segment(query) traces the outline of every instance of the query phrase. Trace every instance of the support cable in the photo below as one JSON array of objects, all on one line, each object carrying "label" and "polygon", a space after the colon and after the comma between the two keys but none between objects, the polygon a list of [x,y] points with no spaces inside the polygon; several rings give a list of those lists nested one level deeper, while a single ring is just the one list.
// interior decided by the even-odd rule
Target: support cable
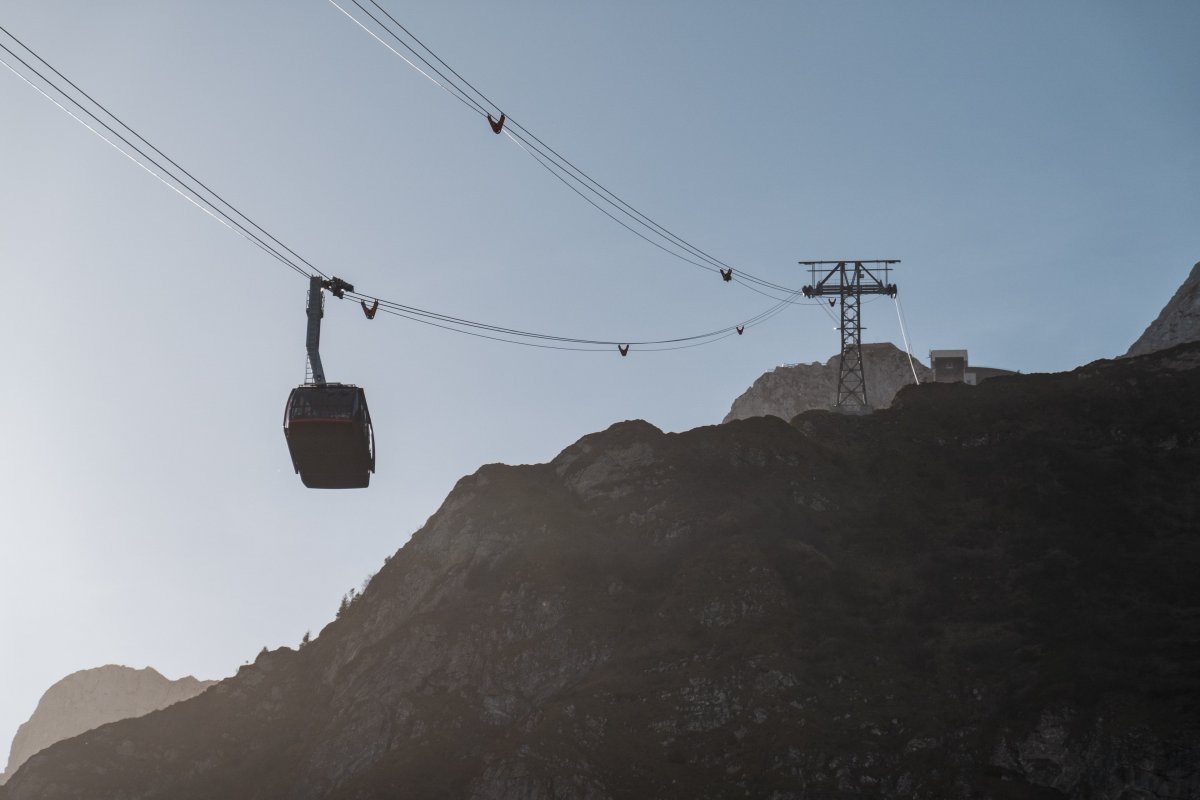
[{"label": "support cable", "polygon": [[[686,349],[707,345],[737,335],[736,327],[718,335],[699,341],[688,342],[663,346],[654,346],[658,343],[618,342],[597,342],[590,346],[584,346],[568,344],[551,344],[507,338],[501,335],[494,335],[461,328],[417,316],[381,303],[380,311],[391,315],[454,332],[505,343],[537,348],[577,352],[598,352],[611,353],[614,346],[632,344],[638,346],[640,352],[662,352]],[[761,325],[780,312],[784,306],[778,306],[743,324],[743,330]]]},{"label": "support cable", "polygon": [[[214,211],[166,179],[118,145],[113,141],[61,103],[14,68],[15,67],[0,55],[0,63],[11,72],[65,113],[133,163],[197,208],[221,224],[243,237],[286,266],[307,277],[307,273],[280,255],[263,242],[229,220],[218,211]],[[0,48],[28,67],[24,61],[1,43]],[[31,68],[32,72],[45,80],[44,76]],[[162,166],[147,158],[158,167]]]},{"label": "support cable", "polygon": [[[369,1],[394,24],[414,41],[433,58],[469,88],[498,114],[501,113],[501,109],[497,106],[465,78],[439,57],[414,34],[396,19],[376,0]],[[487,109],[475,103],[482,113],[488,113]],[[354,0],[355,4],[361,6],[358,2]],[[428,61],[422,60],[428,65]]]},{"label": "support cable", "polygon": [[[153,144],[127,124],[4,27],[0,25],[0,30],[45,67],[114,121],[125,131],[184,175],[249,225],[311,269],[324,277],[329,277],[289,248]],[[201,202],[214,209],[257,243],[263,244],[261,240],[194,188],[135,143],[85,107],[42,73],[0,42],[0,47],[76,107],[144,158],[166,173]],[[164,180],[138,161],[45,93],[41,93],[102,139],[159,179]],[[295,263],[285,263],[291,268],[304,274]],[[10,70],[25,79],[6,63]],[[197,204],[185,193],[184,197]],[[27,80],[34,89],[42,91]]]},{"label": "support cable", "polygon": [[714,273],[719,273],[720,268],[702,263],[685,257],[669,249],[665,246],[651,239],[602,207],[564,177],[538,152],[531,150],[525,146],[522,140],[505,130],[505,133],[517,146],[528,154],[540,165],[572,191],[603,214],[611,219],[619,225],[655,247],[690,264]]},{"label": "support cable", "polygon": [[[288,268],[307,278],[318,275],[329,280],[328,275],[275,237],[143,137],[6,29],[0,27],[1,31],[128,133],[124,134],[74,97],[45,73],[0,41],[0,48],[62,98],[62,103],[0,55],[0,61],[8,70],[95,135],[164,185],[212,218],[249,241]],[[737,324],[704,333],[665,339],[636,341],[589,339],[554,335],[488,324],[352,292],[346,294],[361,301],[378,299],[382,310],[390,314],[448,330],[514,344],[569,350],[609,350],[616,345],[635,345],[645,352],[666,351],[709,344],[765,322],[796,302],[800,291],[781,298],[766,295],[777,301],[774,305]],[[184,180],[180,173],[190,179],[195,186]],[[216,201],[202,194],[197,185]],[[63,103],[74,105],[79,114]],[[100,128],[109,132],[113,138],[105,135]]]},{"label": "support cable", "polygon": [[[450,88],[449,81],[445,83],[440,82],[386,42],[334,0],[328,0],[334,7],[364,31],[387,49],[400,58],[411,67],[430,81],[447,92],[466,105],[479,113],[487,113],[478,111],[478,104],[455,89]],[[370,12],[365,12],[378,24],[386,29]],[[413,55],[420,59],[421,57],[406,46]],[[354,3],[361,9],[361,5]],[[438,73],[440,77],[445,77]]]},{"label": "support cable", "polygon": [[910,367],[914,377],[915,383],[919,385],[921,381],[916,371],[909,341],[906,331],[906,327],[898,297],[892,297],[896,307],[898,320],[900,327]]},{"label": "support cable", "polygon": [[530,339],[545,340],[571,344],[614,346],[618,344],[628,344],[641,346],[658,345],[667,345],[713,339],[736,331],[738,327],[753,326],[773,316],[791,304],[790,299],[786,299],[767,309],[734,325],[700,334],[659,340],[609,340],[580,338],[551,335],[477,322],[353,292],[347,292],[348,297],[360,301],[379,300],[380,309],[394,313],[432,320],[445,324],[487,331],[492,333]]},{"label": "support cable", "polygon": [[[593,178],[510,116],[503,130],[511,140],[566,185],[611,219],[650,243],[681,260],[714,272],[731,269],[730,265],[687,241],[636,208]],[[327,0],[330,4],[423,76],[458,99],[478,114],[489,117],[492,110],[501,113],[500,106],[486,96],[402,24],[376,0],[367,0],[387,19],[387,23],[357,0],[351,1],[399,46],[426,66],[428,72],[387,42],[335,0]],[[667,245],[658,244],[593,201],[584,192],[589,193],[653,235],[665,241]],[[790,294],[794,289],[761,278],[739,269],[736,273],[750,283]],[[412,44],[397,32],[397,28],[411,39]],[[418,47],[428,54],[428,58],[419,51]]]}]

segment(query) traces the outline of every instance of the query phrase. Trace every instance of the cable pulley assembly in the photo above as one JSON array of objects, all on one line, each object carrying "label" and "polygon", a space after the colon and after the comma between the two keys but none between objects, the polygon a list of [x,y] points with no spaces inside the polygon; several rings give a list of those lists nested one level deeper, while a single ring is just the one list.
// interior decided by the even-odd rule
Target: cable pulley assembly
[{"label": "cable pulley assembly", "polygon": [[354,292],[354,286],[350,284],[342,279],[334,277],[320,281],[321,287],[329,291],[339,299],[343,299],[346,292]]}]

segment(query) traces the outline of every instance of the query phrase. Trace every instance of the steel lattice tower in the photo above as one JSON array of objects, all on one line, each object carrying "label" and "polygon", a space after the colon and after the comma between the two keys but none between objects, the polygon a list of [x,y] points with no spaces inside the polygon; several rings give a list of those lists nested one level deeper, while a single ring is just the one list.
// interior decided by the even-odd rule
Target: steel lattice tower
[{"label": "steel lattice tower", "polygon": [[889,281],[891,266],[899,260],[873,260],[869,261],[806,261],[798,263],[810,267],[812,283],[802,288],[804,296],[810,298],[830,297],[831,304],[840,302],[841,313],[840,318],[841,351],[835,408],[851,412],[868,411],[861,341],[862,324],[861,311],[861,299],[863,295],[886,295],[894,298],[897,293],[897,286]]}]

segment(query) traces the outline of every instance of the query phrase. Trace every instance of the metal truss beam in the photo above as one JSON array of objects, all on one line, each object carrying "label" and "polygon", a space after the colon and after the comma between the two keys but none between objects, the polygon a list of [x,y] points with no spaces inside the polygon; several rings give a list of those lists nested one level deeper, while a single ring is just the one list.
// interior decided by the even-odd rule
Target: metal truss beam
[{"label": "metal truss beam", "polygon": [[[897,260],[879,261],[827,261],[799,262],[810,267],[813,283],[802,288],[803,293],[807,298],[830,297],[840,304],[840,321],[841,347],[835,408],[853,413],[869,411],[861,342],[862,334],[861,299],[863,295],[884,295],[896,297],[897,285],[888,282],[891,267]],[[823,268],[833,264],[829,270]]]}]

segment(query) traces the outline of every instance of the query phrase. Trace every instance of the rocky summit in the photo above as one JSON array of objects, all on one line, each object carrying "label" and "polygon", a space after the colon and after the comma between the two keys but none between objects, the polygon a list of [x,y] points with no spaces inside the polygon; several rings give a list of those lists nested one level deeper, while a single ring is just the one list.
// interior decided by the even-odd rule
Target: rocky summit
[{"label": "rocky summit", "polygon": [[[835,355],[823,364],[818,362],[784,365],[762,375],[734,402],[723,422],[769,415],[788,420],[805,411],[831,408],[836,398],[841,356]],[[933,374],[930,369],[891,343],[862,344],[864,378],[868,405],[874,409],[888,408],[899,390],[910,384],[932,380]]]},{"label": "rocky summit", "polygon": [[194,696],[215,683],[186,676],[177,680],[168,679],[152,668],[135,669],[118,664],[74,672],[52,685],[41,698],[31,718],[20,726],[12,743],[7,767],[4,776],[11,776],[29,757],[53,743],[117,720],[140,716]]},{"label": "rocky summit", "polygon": [[1092,364],[1068,373],[997,377],[978,386],[931,384],[902,389],[891,409],[858,418],[811,411],[788,422],[767,416],[670,435],[635,420],[580,439],[547,465],[486,466],[460,481],[436,514],[381,570],[358,599],[301,651],[274,650],[198,697],[138,719],[119,721],[50,747],[30,759],[0,791],[2,800],[264,798],[428,798],[601,800],[605,798],[1200,798],[1200,414],[1200,345],[1185,345],[1146,356]]},{"label": "rocky summit", "polygon": [[1189,275],[1157,317],[1130,348],[1126,356],[1141,355],[1185,343],[1200,341],[1200,261],[1193,266]]}]

